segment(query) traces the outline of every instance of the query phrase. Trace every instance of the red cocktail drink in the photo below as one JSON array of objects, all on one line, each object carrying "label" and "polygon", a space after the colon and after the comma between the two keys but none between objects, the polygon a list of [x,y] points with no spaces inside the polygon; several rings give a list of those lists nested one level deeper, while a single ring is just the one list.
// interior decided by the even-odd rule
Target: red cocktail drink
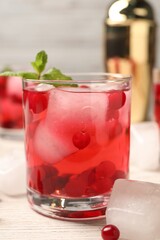
[{"label": "red cocktail drink", "polygon": [[[41,213],[49,216],[66,219],[80,219],[99,218],[104,215],[110,193],[115,180],[119,178],[127,178],[129,161],[130,115],[130,78],[119,75],[110,75],[107,74],[99,76],[90,75],[84,76],[79,76],[80,79],[73,81],[60,81],[24,80],[24,101],[26,155],[28,168],[27,173],[28,198],[32,208]],[[74,80],[78,76],[73,76]]]},{"label": "red cocktail drink", "polygon": [[10,77],[0,76],[0,127],[6,130],[13,129],[21,129],[23,128],[22,109],[22,82],[21,78],[15,77]]}]

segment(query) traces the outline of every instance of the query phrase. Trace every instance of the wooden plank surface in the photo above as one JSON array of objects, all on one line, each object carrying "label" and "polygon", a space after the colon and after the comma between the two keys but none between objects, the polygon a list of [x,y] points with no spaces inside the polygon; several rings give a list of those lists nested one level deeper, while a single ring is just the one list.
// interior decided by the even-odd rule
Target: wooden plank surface
[{"label": "wooden plank surface", "polygon": [[52,219],[42,216],[35,212],[31,210],[25,197],[15,198],[7,198],[1,196],[2,200],[0,203],[0,239],[13,240],[34,240],[32,239],[39,240],[63,240],[90,240],[90,239],[94,240],[101,239],[100,234],[100,230],[105,223],[105,220],[94,221],[80,222],[75,222],[63,221]]}]

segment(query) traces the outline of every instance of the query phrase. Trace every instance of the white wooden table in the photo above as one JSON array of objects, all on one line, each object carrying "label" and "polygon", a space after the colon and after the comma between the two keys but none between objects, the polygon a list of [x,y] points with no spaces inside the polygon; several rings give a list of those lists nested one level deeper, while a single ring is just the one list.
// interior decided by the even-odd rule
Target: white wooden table
[{"label": "white wooden table", "polygon": [[[101,234],[100,230],[105,224],[105,219],[101,220],[96,220],[80,222],[63,221],[59,220],[52,219],[42,216],[30,209],[25,195],[18,197],[10,197],[0,194],[0,240],[63,240],[101,240]],[[160,183],[160,171],[152,172],[146,172],[138,170],[131,165],[130,172],[130,178],[133,179],[143,180],[153,182]],[[15,147],[23,148],[23,142],[16,142],[4,140],[0,139],[0,155],[6,153],[4,152],[9,151]]]}]

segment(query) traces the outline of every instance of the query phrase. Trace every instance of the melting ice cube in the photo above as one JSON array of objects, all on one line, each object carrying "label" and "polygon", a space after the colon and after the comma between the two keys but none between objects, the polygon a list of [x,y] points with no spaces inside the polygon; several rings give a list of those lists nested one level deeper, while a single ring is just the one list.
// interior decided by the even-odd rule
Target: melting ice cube
[{"label": "melting ice cube", "polygon": [[50,163],[55,163],[61,160],[68,155],[78,150],[69,142],[65,140],[62,136],[61,139],[58,135],[56,128],[55,131],[48,129],[48,128],[44,122],[41,122],[37,128],[36,131],[34,138],[34,147],[36,152],[39,156],[39,157],[43,159],[43,161]]},{"label": "melting ice cube", "polygon": [[54,86],[50,84],[44,84],[40,83],[42,84],[38,84],[35,89],[37,90],[35,91],[47,91],[53,88],[54,88]]},{"label": "melting ice cube", "polygon": [[65,157],[77,151],[79,149],[73,145],[73,136],[77,133],[84,131],[91,135],[94,132],[97,132],[96,141],[100,141],[103,133],[103,126],[105,129],[106,123],[106,119],[107,97],[105,93],[95,93],[83,92],[83,87],[80,93],[80,89],[73,92],[70,88],[65,89],[58,89],[54,88],[49,95],[49,101],[46,116],[43,122],[37,127],[34,140],[34,144],[37,154],[45,161],[54,163],[61,160]]},{"label": "melting ice cube", "polygon": [[160,239],[160,216],[159,218],[160,210],[160,185],[158,184],[144,182],[138,181],[132,181],[121,179],[115,182],[107,210],[106,215],[107,224],[111,224],[115,225],[119,228],[120,232],[120,237],[127,240],[156,240]]},{"label": "melting ice cube", "polygon": [[82,91],[76,92],[66,90],[62,90],[56,89],[50,95],[46,120],[46,123],[51,130],[54,125],[64,135],[68,134],[68,130],[72,136],[79,130],[95,131],[96,127],[97,135],[98,139],[98,132],[105,132],[101,129],[106,127],[106,121],[107,97],[105,93],[96,93],[84,92],[82,87]]}]

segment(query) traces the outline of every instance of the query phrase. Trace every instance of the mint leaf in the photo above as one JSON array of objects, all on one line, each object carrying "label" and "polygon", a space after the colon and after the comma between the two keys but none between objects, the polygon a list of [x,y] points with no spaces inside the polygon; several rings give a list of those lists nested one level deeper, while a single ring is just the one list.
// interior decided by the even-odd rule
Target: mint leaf
[{"label": "mint leaf", "polygon": [[15,76],[24,78],[29,79],[37,79],[38,78],[38,74],[33,72],[16,72],[8,71],[6,72],[0,73],[0,76]]},{"label": "mint leaf", "polygon": [[22,78],[29,79],[33,79],[37,80],[38,78],[38,74],[33,72],[19,72],[19,74]]},{"label": "mint leaf", "polygon": [[[31,79],[40,80],[40,79],[44,80],[67,80],[70,82],[66,82],[64,81],[64,85],[61,81],[54,82],[53,84],[55,87],[64,86],[68,86],[77,87],[78,85],[74,83],[71,83],[72,78],[69,76],[63,74],[59,69],[53,68],[52,68],[44,74],[42,76],[42,73],[45,69],[47,63],[48,57],[45,51],[40,51],[36,56],[35,61],[31,63],[33,67],[36,72],[14,72],[8,69],[7,68],[4,72],[0,73],[0,76],[14,76],[21,77],[27,79]],[[52,84],[51,82],[49,83]]]},{"label": "mint leaf", "polygon": [[7,71],[0,73],[0,76],[17,76],[17,73],[10,71]]},{"label": "mint leaf", "polygon": [[53,68],[51,69],[46,73],[42,75],[42,79],[47,80],[71,80],[73,79],[69,76],[64,75],[59,69]]},{"label": "mint leaf", "polygon": [[38,77],[39,79],[42,72],[43,72],[46,66],[48,57],[47,58],[47,53],[46,55],[45,51],[40,51],[36,56],[35,62],[31,62],[32,65],[35,70],[38,74],[40,76]]},{"label": "mint leaf", "polygon": [[71,80],[73,79],[69,76],[63,74],[59,69],[53,68],[51,69],[46,73],[42,75],[42,79],[47,80],[64,80],[64,85],[62,82],[58,82],[58,81],[53,83],[54,86],[57,87],[63,86],[68,87],[66,86],[71,87],[77,87],[78,85],[74,83],[65,83],[66,80]]}]

